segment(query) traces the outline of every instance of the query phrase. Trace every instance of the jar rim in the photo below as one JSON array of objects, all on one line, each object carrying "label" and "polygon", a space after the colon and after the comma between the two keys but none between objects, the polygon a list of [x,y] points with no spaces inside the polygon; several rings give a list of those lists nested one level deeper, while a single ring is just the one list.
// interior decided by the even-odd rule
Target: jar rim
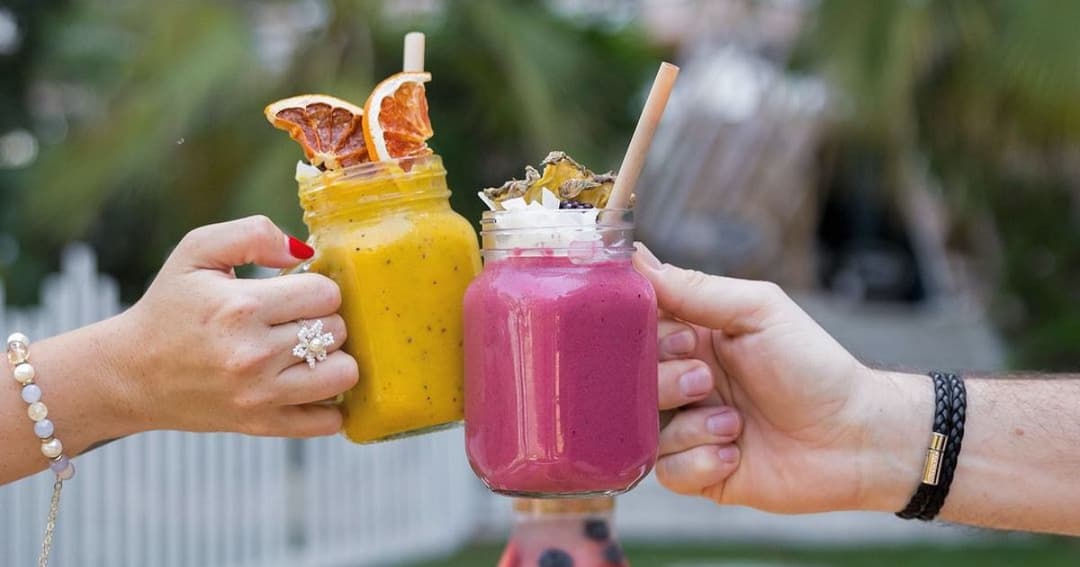
[{"label": "jar rim", "polygon": [[388,180],[399,179],[420,175],[445,174],[445,169],[440,155],[432,153],[423,156],[403,157],[390,160],[367,162],[351,165],[339,170],[327,170],[310,177],[298,179],[301,192],[316,191],[331,185],[347,181],[365,180],[370,179]]}]

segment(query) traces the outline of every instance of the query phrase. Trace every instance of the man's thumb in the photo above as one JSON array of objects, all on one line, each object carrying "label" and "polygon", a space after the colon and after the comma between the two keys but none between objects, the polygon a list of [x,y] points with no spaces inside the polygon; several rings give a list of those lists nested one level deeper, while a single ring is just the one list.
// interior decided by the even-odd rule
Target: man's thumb
[{"label": "man's thumb", "polygon": [[771,306],[776,305],[778,300],[785,297],[780,288],[773,283],[716,276],[661,263],[646,246],[637,242],[634,263],[637,270],[651,282],[656,292],[660,309],[684,321],[725,332],[733,335],[749,333],[759,329],[761,320]]}]

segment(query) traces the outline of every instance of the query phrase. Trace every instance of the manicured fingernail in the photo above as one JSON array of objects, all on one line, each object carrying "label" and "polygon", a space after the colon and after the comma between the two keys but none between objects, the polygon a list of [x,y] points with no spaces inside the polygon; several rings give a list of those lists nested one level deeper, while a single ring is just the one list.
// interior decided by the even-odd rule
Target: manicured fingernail
[{"label": "manicured fingernail", "polygon": [[635,242],[635,247],[637,251],[637,255],[641,262],[643,264],[651,269],[658,270],[662,268],[662,264],[650,250],[643,244],[639,242]]},{"label": "manicured fingernail", "polygon": [[713,385],[711,375],[707,368],[699,366],[681,375],[678,380],[680,389],[683,395],[687,397],[697,397],[708,393],[711,389]]},{"label": "manicured fingernail", "polygon": [[727,436],[732,435],[738,430],[738,417],[733,411],[725,409],[724,411],[714,414],[706,419],[706,428],[709,433],[718,436]]},{"label": "manicured fingernail", "polygon": [[727,463],[736,463],[739,457],[739,450],[737,446],[733,445],[727,445],[717,449],[717,454],[720,460]]},{"label": "manicured fingernail", "polygon": [[696,337],[690,330],[684,330],[666,336],[661,339],[659,345],[660,350],[663,355],[674,356],[690,354],[694,350]]},{"label": "manicured fingernail", "polygon": [[312,258],[316,251],[313,248],[302,241],[290,235],[288,238],[289,249],[292,256],[301,260],[306,260]]}]

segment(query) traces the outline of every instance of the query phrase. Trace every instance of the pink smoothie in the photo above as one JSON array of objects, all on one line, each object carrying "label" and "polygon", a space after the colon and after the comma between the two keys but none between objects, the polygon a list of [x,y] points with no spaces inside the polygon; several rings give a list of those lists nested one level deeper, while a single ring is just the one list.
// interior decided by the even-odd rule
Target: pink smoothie
[{"label": "pink smoothie", "polygon": [[650,284],[624,259],[579,265],[562,256],[514,257],[490,261],[466,293],[464,310],[465,328],[466,399],[465,406],[467,452],[473,469],[491,490],[505,494],[546,496],[615,493],[629,490],[647,474],[655,461],[658,442],[656,300]]}]

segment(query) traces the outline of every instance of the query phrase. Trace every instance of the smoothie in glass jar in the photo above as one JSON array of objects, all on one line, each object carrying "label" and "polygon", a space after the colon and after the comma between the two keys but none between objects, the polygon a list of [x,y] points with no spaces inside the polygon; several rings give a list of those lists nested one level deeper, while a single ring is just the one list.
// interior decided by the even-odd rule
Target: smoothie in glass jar
[{"label": "smoothie in glass jar", "polygon": [[344,350],[356,358],[360,371],[359,383],[344,395],[344,436],[355,442],[369,442],[418,433],[460,422],[463,410],[462,369],[462,299],[469,283],[481,267],[473,226],[450,208],[441,158],[433,155],[414,159],[365,163],[300,181],[299,196],[316,254],[308,269],[328,276],[340,286],[342,295],[341,314],[349,330]]},{"label": "smoothie in glass jar", "polygon": [[404,72],[392,75],[374,87],[363,108],[329,95],[301,95],[274,102],[263,111],[268,121],[301,144],[309,163],[296,166],[300,201],[316,256],[301,268],[327,275],[339,285],[342,297],[341,313],[348,330],[343,350],[355,358],[359,367],[359,383],[343,395],[344,435],[353,442],[366,443],[413,435],[457,424],[464,417],[462,303],[466,287],[481,267],[475,231],[467,221],[451,209],[443,164],[425,142],[432,136],[424,85],[432,76],[423,72]]},{"label": "smoothie in glass jar", "polygon": [[630,210],[600,210],[582,201],[561,200],[545,189],[536,203],[503,202],[501,209],[486,212],[482,221],[484,270],[469,288],[465,298],[466,429],[467,454],[475,472],[491,490],[502,494],[536,497],[567,497],[621,493],[633,487],[649,472],[656,458],[658,435],[656,325],[656,297],[648,281],[634,270],[631,263],[633,218]]}]

